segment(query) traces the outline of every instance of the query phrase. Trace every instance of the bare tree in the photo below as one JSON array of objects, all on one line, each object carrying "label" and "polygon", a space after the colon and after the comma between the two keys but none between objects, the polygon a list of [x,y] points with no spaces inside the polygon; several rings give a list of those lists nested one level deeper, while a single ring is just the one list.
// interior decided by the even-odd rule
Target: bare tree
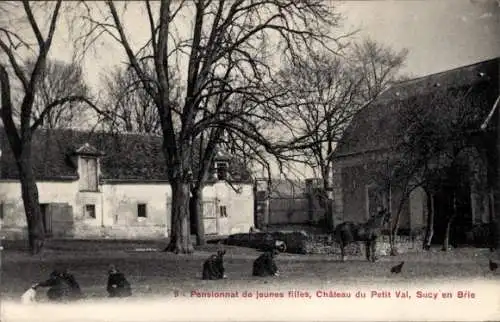
[{"label": "bare tree", "polygon": [[[77,63],[67,63],[63,61],[55,60],[47,60],[45,68],[41,71],[40,82],[37,88],[34,101],[33,116],[34,120],[41,119],[41,126],[45,128],[58,128],[71,127],[76,125],[85,118],[88,105],[79,101],[69,101],[56,105],[53,104],[60,99],[71,96],[89,97],[90,93],[89,89],[85,82],[82,69]],[[36,63],[34,60],[30,60],[24,65],[28,74],[32,72]]]},{"label": "bare tree", "polygon": [[[255,120],[270,117],[266,111],[275,100],[266,89],[266,82],[273,77],[273,68],[270,53],[277,48],[281,48],[284,56],[292,56],[312,46],[323,45],[332,33],[331,27],[337,26],[338,17],[327,2],[314,0],[300,1],[291,0],[237,1],[228,2],[223,0],[177,1],[164,0],[159,3],[144,1],[142,5],[147,17],[144,25],[149,27],[151,34],[144,47],[149,50],[136,50],[126,32],[126,24],[113,1],[105,2],[111,17],[97,17],[89,7],[88,17],[98,30],[112,36],[123,48],[130,64],[158,109],[164,141],[163,148],[173,195],[172,204],[172,236],[167,250],[184,253],[192,251],[189,234],[188,209],[191,176],[190,143],[203,132],[207,138],[198,176],[205,177],[219,139],[224,130],[233,133],[248,141],[258,142],[269,150],[273,148],[272,142],[254,127]],[[170,69],[182,59],[186,64],[181,77],[186,83],[181,106],[175,108],[170,99],[172,88]],[[154,62],[154,78],[148,76],[139,61],[149,59]],[[183,28],[184,37],[180,35],[179,28],[186,25],[187,16],[192,17],[190,29]],[[239,95],[240,100],[233,99],[233,95]]]},{"label": "bare tree", "polygon": [[[480,132],[480,126],[488,111],[483,107],[492,105],[487,103],[490,100],[486,84],[488,80],[482,79],[473,84],[457,85],[446,88],[426,88],[423,93],[414,93],[406,102],[406,108],[402,108],[399,116],[402,135],[400,139],[401,144],[398,148],[404,159],[415,169],[414,178],[425,190],[428,197],[428,218],[426,236],[424,243],[425,248],[429,248],[434,234],[435,210],[435,195],[446,190],[446,195],[450,196],[451,210],[446,214],[443,249],[447,251],[451,227],[458,213],[459,194],[465,187],[469,188],[472,182],[489,190],[493,189],[491,181],[481,179],[492,176],[492,162],[483,151],[487,149],[484,145],[488,134]],[[488,174],[484,176],[479,175],[477,171],[484,171]],[[456,83],[460,84],[462,80],[456,79]]]},{"label": "bare tree", "polygon": [[[150,133],[158,134],[161,133],[161,124],[157,109],[153,100],[144,88],[140,80],[134,70],[129,68],[115,67],[112,71],[104,76],[104,93],[106,98],[104,106],[101,110],[108,116],[103,120],[105,128],[110,131],[127,132]],[[179,101],[180,90],[172,90],[171,95],[171,101],[174,103]],[[142,67],[148,75],[153,76],[154,72],[151,67],[146,64],[146,62],[142,62]]]},{"label": "bare tree", "polygon": [[[371,182],[377,186],[380,199],[393,220],[391,221],[392,225],[389,230],[390,255],[397,255],[397,252],[395,243],[399,228],[400,218],[405,206],[408,202],[411,194],[415,189],[423,185],[423,182],[419,176],[421,173],[420,165],[406,158],[396,148],[382,156],[376,157],[372,160],[367,160],[367,172]],[[396,199],[393,193],[397,193]]]},{"label": "bare tree", "polygon": [[327,230],[332,230],[334,225],[332,214],[333,201],[329,193],[331,189],[330,178],[333,159],[331,157],[337,143],[340,139],[351,120],[363,107],[368,105],[392,82],[396,80],[397,73],[404,63],[407,54],[407,50],[397,52],[368,39],[359,44],[356,44],[341,57],[322,52],[316,53],[295,64],[291,65],[282,75],[282,85],[292,89],[290,92],[292,103],[290,107],[282,110],[288,116],[291,131],[295,136],[303,138],[290,148],[301,152],[305,161],[313,168],[318,168],[323,182],[323,193],[319,195],[325,210],[325,221]]},{"label": "bare tree", "polygon": [[[34,118],[36,107],[35,103],[37,92],[41,87],[48,56],[61,14],[62,1],[58,1],[50,3],[35,3],[31,4],[27,1],[20,2],[2,2],[1,6],[10,13],[0,20],[0,53],[1,115],[7,137],[15,158],[20,179],[23,202],[27,221],[29,245],[33,255],[42,251],[45,236],[39,203],[39,196],[33,171],[31,143],[34,133],[42,124],[47,115],[56,107],[76,101],[88,101],[88,99],[79,95],[73,95],[55,98]],[[28,71],[23,69],[20,57],[21,53],[34,54],[33,67]],[[11,85],[12,80],[19,81],[22,93],[19,106],[14,106],[14,89]],[[21,17],[15,20],[12,18],[14,11],[21,12]],[[45,26],[40,22],[44,14],[48,15]],[[28,25],[28,32],[23,32],[23,24]],[[15,119],[16,111],[19,111],[18,125]],[[40,11],[37,16],[36,9]]]}]

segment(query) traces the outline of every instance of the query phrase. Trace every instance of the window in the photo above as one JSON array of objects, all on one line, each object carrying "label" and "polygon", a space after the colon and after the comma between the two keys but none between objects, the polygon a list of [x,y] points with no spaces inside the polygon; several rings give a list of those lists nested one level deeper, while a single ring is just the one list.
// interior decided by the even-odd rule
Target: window
[{"label": "window", "polygon": [[97,191],[97,158],[85,158],[81,157],[81,172],[80,185],[81,191]]},{"label": "window", "polygon": [[85,204],[84,212],[85,218],[91,218],[95,219],[96,217],[95,205],[91,204],[87,204],[86,206]]},{"label": "window", "polygon": [[220,206],[220,217],[228,218],[226,217],[228,217],[227,212],[226,206]]},{"label": "window", "polygon": [[4,203],[2,202],[0,202],[0,220],[3,220],[4,218]]},{"label": "window", "polygon": [[387,199],[388,195],[382,188],[376,185],[366,185],[366,217],[367,219],[376,214],[379,207],[388,209],[387,204]]},{"label": "window", "polygon": [[227,176],[227,172],[228,164],[227,162],[216,162],[215,164],[215,168],[217,172],[217,176],[218,180],[225,180]]},{"label": "window", "polygon": [[147,211],[146,204],[138,204],[137,207],[137,216],[140,218],[146,218],[147,216]]}]

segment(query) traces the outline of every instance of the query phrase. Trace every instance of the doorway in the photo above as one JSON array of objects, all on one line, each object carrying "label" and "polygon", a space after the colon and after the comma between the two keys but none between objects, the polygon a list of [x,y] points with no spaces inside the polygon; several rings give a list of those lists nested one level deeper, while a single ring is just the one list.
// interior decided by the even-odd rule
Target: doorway
[{"label": "doorway", "polygon": [[52,217],[52,213],[49,210],[49,204],[44,203],[40,204],[40,207],[42,218],[45,236],[48,237],[52,237],[53,233]]},{"label": "doorway", "polygon": [[444,188],[439,191],[435,196],[434,234],[432,244],[437,244],[441,245],[444,241],[447,226],[449,217],[453,214],[455,201],[456,215],[451,224],[450,231],[449,242],[451,246],[456,247],[461,244],[466,243],[466,236],[465,232],[472,226],[472,210],[470,189],[469,185],[464,187]]}]

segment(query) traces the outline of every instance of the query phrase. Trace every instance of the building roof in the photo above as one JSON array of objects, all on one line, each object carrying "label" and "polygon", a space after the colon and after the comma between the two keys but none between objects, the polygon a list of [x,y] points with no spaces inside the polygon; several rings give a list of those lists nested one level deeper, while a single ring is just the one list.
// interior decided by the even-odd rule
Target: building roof
[{"label": "building roof", "polygon": [[[139,134],[115,134],[99,132],[87,132],[68,129],[47,130],[41,128],[35,132],[32,144],[32,153],[34,172],[37,180],[74,180],[78,179],[77,167],[74,163],[72,156],[77,155],[100,155],[101,173],[101,180],[146,181],[167,181],[167,173],[162,148],[163,138],[158,136]],[[14,156],[8,142],[4,129],[0,127],[0,146],[2,153],[0,160],[0,179],[18,179],[18,173]],[[234,159],[229,164],[229,171],[234,181],[251,181],[251,173]]]},{"label": "building roof", "polygon": [[494,98],[489,105],[485,107],[486,113],[490,111],[498,94],[499,68],[500,57],[446,71],[394,84],[384,92],[371,104],[359,111],[350,123],[338,145],[334,154],[334,158],[344,157],[350,155],[388,149],[397,146],[401,136],[401,130],[397,115],[401,113],[401,107],[411,108],[410,104],[398,104],[416,97],[431,95],[434,91],[462,88],[483,82],[488,80],[488,90],[492,90]]}]

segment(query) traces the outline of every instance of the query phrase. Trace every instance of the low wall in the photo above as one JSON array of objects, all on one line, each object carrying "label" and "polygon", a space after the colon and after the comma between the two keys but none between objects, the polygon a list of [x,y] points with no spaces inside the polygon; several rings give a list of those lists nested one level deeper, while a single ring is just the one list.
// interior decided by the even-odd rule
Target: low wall
[{"label": "low wall", "polygon": [[[87,239],[113,239],[136,240],[149,240],[162,239],[169,236],[165,225],[133,226],[135,227],[119,226],[108,227],[94,226],[87,226],[81,225],[75,227],[64,234],[60,234],[54,238]],[[4,240],[26,240],[28,236],[26,227],[17,227],[15,228],[2,228],[0,235]]]},{"label": "low wall", "polygon": [[14,227],[16,228],[7,227],[9,228],[3,227],[2,228],[0,234],[0,235],[2,239],[11,240],[24,240],[28,238],[28,235],[27,228],[20,228]]},{"label": "low wall", "polygon": [[[339,244],[333,241],[330,236],[324,235],[318,235],[316,236],[311,236],[310,240],[305,242],[305,252],[308,254],[335,254],[340,256],[341,253]],[[422,244],[423,238],[420,236],[413,237],[407,236],[397,236],[395,242],[395,247],[398,253],[407,253],[418,252],[422,250]],[[386,256],[390,254],[390,249],[389,236],[383,236],[378,239],[376,250],[376,256]],[[352,243],[345,248],[346,256],[365,256],[365,248],[364,243],[361,242],[357,243]]]}]

